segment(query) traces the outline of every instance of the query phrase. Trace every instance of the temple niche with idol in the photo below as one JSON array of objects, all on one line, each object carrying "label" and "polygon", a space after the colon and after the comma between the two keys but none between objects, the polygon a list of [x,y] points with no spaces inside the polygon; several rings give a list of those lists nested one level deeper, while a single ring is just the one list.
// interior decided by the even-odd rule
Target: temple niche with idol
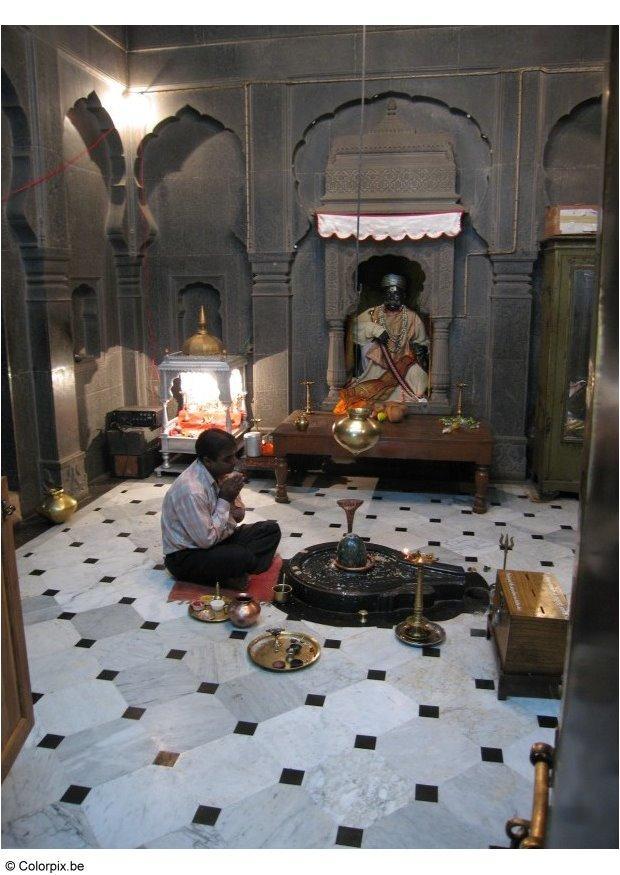
[{"label": "temple niche with idol", "polygon": [[[617,639],[617,426],[614,360],[617,347],[617,171],[617,28],[587,25],[7,25],[2,28],[2,444],[3,572],[3,848],[36,848],[362,848],[615,847],[617,837],[613,666]],[[237,576],[228,567],[207,585],[170,569],[169,555],[218,548],[242,526],[259,524],[282,536],[274,554]],[[165,498],[196,461],[198,504],[210,494],[209,539],[189,523],[168,551],[161,525]],[[195,443],[220,433],[229,453],[213,475]]]}]

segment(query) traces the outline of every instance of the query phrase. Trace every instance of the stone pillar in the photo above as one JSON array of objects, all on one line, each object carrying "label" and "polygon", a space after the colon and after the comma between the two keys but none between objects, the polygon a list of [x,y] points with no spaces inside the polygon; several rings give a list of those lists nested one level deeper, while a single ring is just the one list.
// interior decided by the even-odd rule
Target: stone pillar
[{"label": "stone pillar", "polygon": [[450,411],[451,406],[449,397],[450,377],[449,346],[449,333],[451,318],[443,317],[437,317],[432,320],[431,357],[431,372],[430,376],[431,390],[429,401],[429,407],[433,413],[441,413]]},{"label": "stone pillar", "polygon": [[26,295],[37,421],[38,443],[38,465],[42,482],[60,485],[79,500],[89,494],[85,467],[85,455],[80,446],[77,403],[75,386],[73,341],[71,325],[71,296],[67,277],[68,251],[58,250],[22,247],[22,254],[26,275]]},{"label": "stone pillar", "polygon": [[339,399],[339,390],[345,383],[347,378],[344,345],[344,333],[345,327],[342,319],[336,318],[327,320],[329,329],[329,342],[327,372],[326,376],[329,387],[328,395],[323,404],[327,409],[332,409]]},{"label": "stone pillar", "polygon": [[292,256],[289,252],[270,252],[266,253],[250,253],[253,276],[252,302],[253,308],[254,341],[253,400],[252,412],[262,420],[262,426],[272,427],[282,421],[289,414],[290,394],[290,364],[289,360],[290,338],[290,275]]},{"label": "stone pillar", "polygon": [[493,287],[491,295],[490,322],[491,341],[488,362],[487,384],[490,388],[491,404],[491,423],[495,440],[493,467],[493,476],[497,478],[524,479],[526,472],[526,439],[525,432],[531,312],[531,276],[536,257],[535,252],[510,255],[490,255],[493,271]]},{"label": "stone pillar", "polygon": [[[147,402],[149,393],[149,377],[156,382],[156,375],[147,374],[148,362],[148,355],[144,356],[145,345],[141,283],[141,269],[142,257],[115,252],[115,262],[116,266],[119,330],[119,339],[122,350],[122,368],[125,405],[136,405]],[[159,389],[156,384],[155,393]]]}]

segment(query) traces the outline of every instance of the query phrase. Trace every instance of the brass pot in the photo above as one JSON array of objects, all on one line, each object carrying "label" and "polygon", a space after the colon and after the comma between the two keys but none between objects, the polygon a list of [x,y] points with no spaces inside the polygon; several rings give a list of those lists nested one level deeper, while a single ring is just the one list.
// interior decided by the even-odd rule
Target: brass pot
[{"label": "brass pot", "polygon": [[60,488],[51,487],[46,489],[47,496],[41,505],[37,508],[37,512],[57,524],[64,523],[70,518],[77,508],[78,504],[77,500]]},{"label": "brass pot", "polygon": [[355,456],[371,448],[378,442],[381,432],[380,426],[370,418],[371,409],[367,407],[357,407],[348,409],[348,415],[340,419],[332,426],[333,437],[339,444]]},{"label": "brass pot", "polygon": [[298,431],[306,431],[309,426],[309,420],[303,411],[294,421],[294,425]]},{"label": "brass pot", "polygon": [[228,608],[228,615],[231,622],[235,627],[245,628],[254,625],[257,621],[260,614],[260,606],[249,593],[245,593],[241,592],[234,598]]}]

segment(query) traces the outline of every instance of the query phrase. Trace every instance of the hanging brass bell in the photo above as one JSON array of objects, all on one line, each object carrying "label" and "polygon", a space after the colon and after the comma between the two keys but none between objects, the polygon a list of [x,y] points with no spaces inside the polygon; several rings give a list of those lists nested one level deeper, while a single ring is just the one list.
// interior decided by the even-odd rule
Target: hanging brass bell
[{"label": "hanging brass bell", "polygon": [[381,432],[380,426],[370,418],[371,409],[367,407],[355,407],[348,410],[347,416],[340,418],[332,427],[333,436],[337,443],[353,455],[357,455],[372,448],[378,442]]}]

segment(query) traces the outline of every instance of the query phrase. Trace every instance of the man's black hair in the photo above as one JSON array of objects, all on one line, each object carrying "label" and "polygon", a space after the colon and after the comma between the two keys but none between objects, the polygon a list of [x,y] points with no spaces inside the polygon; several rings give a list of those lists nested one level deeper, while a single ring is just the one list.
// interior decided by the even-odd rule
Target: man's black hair
[{"label": "man's black hair", "polygon": [[195,447],[195,451],[198,458],[206,457],[211,460],[216,460],[224,450],[236,450],[236,442],[231,434],[222,429],[214,428],[202,432],[196,441]]}]

